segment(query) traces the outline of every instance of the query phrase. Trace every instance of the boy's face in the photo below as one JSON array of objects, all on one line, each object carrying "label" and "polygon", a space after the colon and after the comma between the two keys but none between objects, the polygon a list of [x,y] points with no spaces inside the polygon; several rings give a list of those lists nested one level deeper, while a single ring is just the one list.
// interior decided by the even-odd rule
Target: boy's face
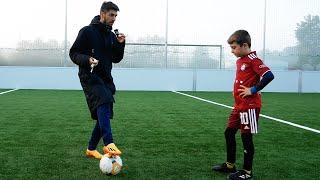
[{"label": "boy's face", "polygon": [[246,56],[249,52],[250,54],[250,49],[248,53],[248,44],[245,43],[241,46],[235,42],[231,43],[233,44],[230,44],[231,49],[231,53],[232,53],[237,57],[241,57]]}]

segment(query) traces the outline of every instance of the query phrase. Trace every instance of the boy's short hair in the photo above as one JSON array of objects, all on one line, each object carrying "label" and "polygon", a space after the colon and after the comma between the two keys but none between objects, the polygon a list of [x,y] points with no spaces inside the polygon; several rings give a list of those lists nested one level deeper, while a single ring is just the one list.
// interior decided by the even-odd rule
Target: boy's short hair
[{"label": "boy's short hair", "polygon": [[110,10],[120,11],[119,10],[119,9],[117,5],[110,1],[106,2],[105,0],[101,6],[100,12],[106,12]]},{"label": "boy's short hair", "polygon": [[234,32],[228,39],[228,43],[231,44],[235,42],[241,46],[245,43],[247,43],[250,49],[251,45],[251,38],[249,33],[245,30],[238,30]]}]

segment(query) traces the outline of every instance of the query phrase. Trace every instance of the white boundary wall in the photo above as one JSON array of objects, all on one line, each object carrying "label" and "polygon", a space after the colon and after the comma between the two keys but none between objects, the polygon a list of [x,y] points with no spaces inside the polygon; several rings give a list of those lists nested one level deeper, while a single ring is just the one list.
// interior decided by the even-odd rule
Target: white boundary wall
[{"label": "white boundary wall", "polygon": [[[178,91],[231,91],[235,74],[234,70],[210,70],[174,69],[127,69],[115,68],[112,73],[118,90],[135,90],[158,91],[169,91],[173,90]],[[78,71],[78,67],[12,67],[0,66],[0,88],[11,89],[17,88],[20,89],[72,89],[77,90],[81,89],[80,83],[77,75]],[[320,92],[320,72],[302,71],[272,71],[275,75],[275,80],[263,90],[266,92]]]}]

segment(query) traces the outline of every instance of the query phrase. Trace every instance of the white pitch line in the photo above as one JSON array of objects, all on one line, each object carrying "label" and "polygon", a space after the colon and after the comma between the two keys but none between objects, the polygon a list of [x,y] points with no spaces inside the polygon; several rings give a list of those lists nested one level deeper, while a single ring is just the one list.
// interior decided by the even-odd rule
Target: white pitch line
[{"label": "white pitch line", "polygon": [[5,92],[0,92],[0,95],[4,94],[18,90],[20,89],[11,89],[13,90],[3,91]]},{"label": "white pitch line", "polygon": [[[317,133],[319,133],[320,135],[320,130],[315,129],[304,126],[294,123],[280,119],[265,115],[261,114],[260,115],[260,116],[265,118],[279,122],[286,124],[303,129]],[[176,91],[172,91],[172,92],[189,97],[202,101],[213,104],[224,107],[231,109],[233,109],[233,107],[219,103],[208,100],[194,96],[187,94]]]}]

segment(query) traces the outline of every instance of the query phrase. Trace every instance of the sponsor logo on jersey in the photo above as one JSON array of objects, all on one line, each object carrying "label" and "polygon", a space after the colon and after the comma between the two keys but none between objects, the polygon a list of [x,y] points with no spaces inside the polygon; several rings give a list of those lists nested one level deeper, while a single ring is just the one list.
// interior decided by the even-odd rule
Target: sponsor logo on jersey
[{"label": "sponsor logo on jersey", "polygon": [[262,64],[263,65],[259,65],[260,70],[261,69],[267,67],[266,65]]}]

